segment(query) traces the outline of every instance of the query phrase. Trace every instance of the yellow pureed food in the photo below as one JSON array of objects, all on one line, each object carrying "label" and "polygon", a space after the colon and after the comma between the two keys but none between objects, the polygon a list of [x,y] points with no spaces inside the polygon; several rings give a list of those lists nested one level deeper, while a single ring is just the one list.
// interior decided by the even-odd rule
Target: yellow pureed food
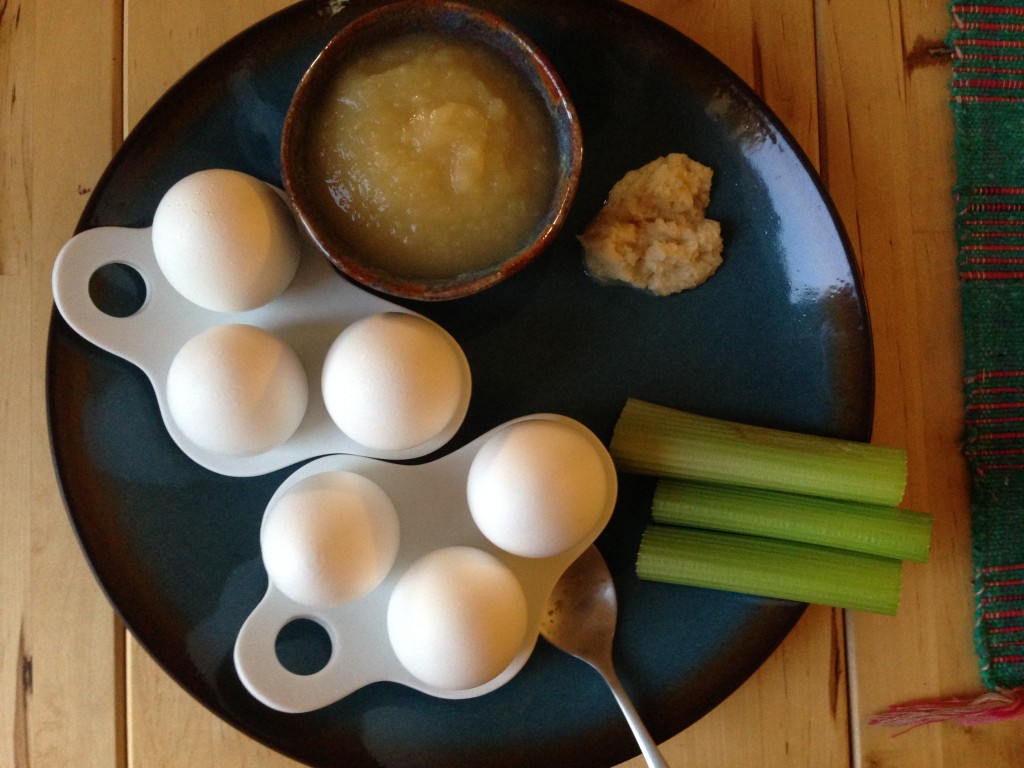
[{"label": "yellow pureed food", "polygon": [[400,276],[423,279],[450,277],[504,260],[527,242],[550,203],[558,167],[555,138],[540,99],[519,74],[495,54],[479,46],[418,33],[390,41],[354,60],[331,84],[315,127],[312,171],[326,183],[317,192],[324,210],[337,209],[337,229],[372,265]]}]

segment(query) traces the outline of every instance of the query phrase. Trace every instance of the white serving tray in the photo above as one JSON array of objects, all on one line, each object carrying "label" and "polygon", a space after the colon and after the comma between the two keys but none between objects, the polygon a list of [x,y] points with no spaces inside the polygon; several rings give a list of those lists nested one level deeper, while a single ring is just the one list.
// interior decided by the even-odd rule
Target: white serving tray
[{"label": "white serving tray", "polygon": [[[392,500],[400,521],[400,543],[396,562],[380,586],[356,602],[325,609],[294,602],[270,583],[266,594],[241,627],[234,650],[235,667],[243,683],[255,697],[272,708],[287,712],[306,712],[326,706],[371,683],[390,680],[443,699],[466,699],[491,692],[512,679],[525,664],[537,642],[542,614],[555,583],[572,562],[596,539],[611,517],[617,497],[617,479],[612,459],[599,439],[581,423],[559,414],[535,414],[506,422],[445,457],[420,465],[397,465],[373,459],[344,455],[328,456],[306,464],[286,479],[266,506],[268,510],[292,485],[314,473],[346,469],[375,481]],[[528,627],[524,644],[511,664],[493,680],[472,689],[444,689],[422,683],[402,666],[390,645],[386,621],[387,605],[395,585],[410,565],[427,553],[449,546],[472,546],[493,554],[513,572],[523,588],[528,604]],[[486,440],[509,424],[536,418],[553,420],[572,425],[592,441],[605,466],[609,489],[602,515],[583,542],[553,557],[527,558],[506,553],[486,539],[473,522],[466,498],[466,482],[473,459]],[[326,629],[333,650],[325,667],[310,675],[292,673],[279,661],[274,644],[283,627],[297,619],[311,619]]]},{"label": "white serving tray", "polygon": [[[411,459],[428,455],[446,444],[459,429],[468,409],[472,380],[467,362],[464,367],[465,397],[450,425],[432,440],[407,450],[370,450],[345,435],[330,419],[319,388],[325,351],[344,328],[365,316],[387,312],[418,314],[359,288],[338,274],[314,245],[302,237],[303,250],[294,280],[278,298],[259,308],[239,313],[220,313],[201,308],[180,295],[164,277],[157,264],[151,242],[151,228],[102,227],[84,231],[67,242],[56,259],[52,277],[54,299],[59,312],[76,332],[101,348],[135,364],[146,373],[154,389],[165,426],[176,444],[197,463],[224,476],[257,476],[325,454],[353,454],[391,460]],[[166,380],[171,361],[184,343],[207,328],[230,323],[254,325],[274,334],[295,349],[305,368],[309,385],[309,404],[304,418],[292,437],[272,450],[252,456],[223,455],[208,451],[190,441],[170,418],[166,398]],[[123,264],[140,273],[147,293],[140,309],[128,317],[112,317],[97,307],[90,295],[89,284],[95,272],[110,264]]]}]

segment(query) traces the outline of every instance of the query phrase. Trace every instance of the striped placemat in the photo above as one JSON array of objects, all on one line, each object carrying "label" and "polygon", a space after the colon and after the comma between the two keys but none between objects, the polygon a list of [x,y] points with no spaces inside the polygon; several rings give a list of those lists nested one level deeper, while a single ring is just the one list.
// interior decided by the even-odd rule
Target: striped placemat
[{"label": "striped placemat", "polygon": [[951,94],[957,174],[955,191],[958,259],[963,314],[965,422],[963,451],[971,476],[972,543],[975,593],[975,641],[981,678],[988,691],[980,695],[896,704],[869,719],[869,724],[905,728],[950,720],[966,727],[1024,717],[1024,0],[1007,0],[994,4],[952,3],[949,45],[952,61]]},{"label": "striped placemat", "polygon": [[976,644],[983,683],[993,691],[1024,686],[1024,0],[1007,0],[998,4],[951,4],[952,28],[949,43],[952,54],[951,106],[955,125],[955,146],[958,174],[955,191],[959,273],[961,280],[965,350],[964,366],[965,418],[964,452],[972,478],[972,540],[976,594]]}]

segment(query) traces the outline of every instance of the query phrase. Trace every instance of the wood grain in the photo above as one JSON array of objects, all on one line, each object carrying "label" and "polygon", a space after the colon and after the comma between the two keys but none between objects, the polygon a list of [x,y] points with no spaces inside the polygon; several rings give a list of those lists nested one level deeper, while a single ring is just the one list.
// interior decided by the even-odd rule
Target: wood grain
[{"label": "wood grain", "polygon": [[[31,765],[115,766],[123,763],[123,744],[121,635],[112,612],[91,575],[70,528],[54,478],[47,438],[45,406],[45,351],[52,302],[49,277],[55,255],[75,225],[89,189],[109,159],[112,149],[113,105],[120,99],[119,40],[120,18],[116,3],[97,0],[0,2],[0,329],[0,562],[3,602],[0,612],[3,694],[0,722],[5,738],[0,764],[27,768]],[[89,18],[88,28],[64,22],[70,17]]]},{"label": "wood grain", "polygon": [[931,511],[936,518],[931,563],[906,568],[902,610],[895,619],[852,613],[848,620],[854,748],[857,765],[907,768],[973,765],[1012,765],[1024,752],[1024,731],[1018,726],[965,729],[950,724],[918,729],[893,740],[891,732],[866,725],[871,715],[896,702],[955,695],[970,695],[981,690],[973,648],[968,483],[959,450],[962,416],[960,381],[962,353],[951,192],[954,180],[951,119],[946,98],[948,60],[928,52],[941,47],[950,23],[944,6],[937,2],[873,2],[857,6],[822,3],[819,30],[827,99],[823,128],[828,148],[827,183],[856,242],[862,265],[875,338],[877,391],[874,441],[908,449],[909,484],[904,506]]},{"label": "wood grain", "polygon": [[126,131],[130,129],[166,90],[216,48],[261,19],[291,4],[288,0],[247,0],[243,2],[210,3],[203,0],[175,0],[171,2],[153,2],[149,0],[124,0],[124,39],[125,61],[124,110]]}]

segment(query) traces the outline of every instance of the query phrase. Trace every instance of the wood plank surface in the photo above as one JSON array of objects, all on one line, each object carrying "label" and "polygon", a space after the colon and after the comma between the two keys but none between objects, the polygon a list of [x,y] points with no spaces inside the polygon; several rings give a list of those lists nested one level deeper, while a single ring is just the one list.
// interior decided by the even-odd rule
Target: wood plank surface
[{"label": "wood plank surface", "polygon": [[[1019,722],[970,729],[944,723],[899,735],[866,724],[869,716],[890,704],[910,699],[981,692],[971,640],[972,611],[967,480],[959,452],[961,343],[950,190],[954,179],[946,58],[935,55],[949,27],[947,3],[927,0],[865,0],[859,3],[822,0],[634,0],[634,4],[689,35],[729,65],[769,103],[820,170],[851,237],[863,273],[873,325],[877,369],[875,441],[908,448],[911,481],[905,506],[935,513],[934,551],[930,564],[907,566],[903,607],[895,619],[812,607],[768,662],[717,709],[663,746],[672,766],[931,768],[1020,766],[1024,752],[1024,729]],[[220,722],[174,683],[119,627],[82,557],[67,521],[50,463],[44,401],[45,345],[51,305],[49,274],[58,247],[69,237],[88,194],[120,139],[170,85],[209,52],[248,25],[287,4],[286,0],[208,3],[197,0],[0,0],[0,434],[0,586],[5,600],[0,610],[1,766],[279,767],[297,765]],[[623,765],[641,768],[639,757]]]},{"label": "wood plank surface", "polygon": [[908,449],[909,483],[904,507],[928,510],[936,517],[931,563],[905,568],[903,606],[894,619],[856,613],[848,615],[853,741],[857,766],[903,768],[951,768],[955,766],[1018,765],[1024,757],[1024,730],[1019,723],[967,729],[950,724],[921,728],[892,739],[893,732],[865,725],[870,716],[893,703],[976,693],[982,690],[972,643],[973,610],[969,525],[968,481],[959,450],[963,419],[961,396],[962,349],[954,238],[952,123],[947,100],[948,58],[928,52],[941,49],[950,24],[945,4],[916,0],[901,3],[873,0],[861,4],[823,3],[819,29],[826,97],[823,132],[828,145],[826,181],[855,243],[863,269],[876,348],[876,405],[874,441]]},{"label": "wood plank surface", "polygon": [[[123,635],[87,566],[68,522],[52,469],[45,416],[45,353],[51,308],[50,273],[55,255],[74,228],[89,189],[110,158],[116,125],[112,106],[120,100],[119,7],[108,0],[0,2],[0,331],[0,582],[3,598],[0,613],[0,675],[3,681],[0,722],[4,737],[0,766],[73,766],[105,768],[123,763]],[[69,16],[90,19],[86,27],[64,23]]]}]

